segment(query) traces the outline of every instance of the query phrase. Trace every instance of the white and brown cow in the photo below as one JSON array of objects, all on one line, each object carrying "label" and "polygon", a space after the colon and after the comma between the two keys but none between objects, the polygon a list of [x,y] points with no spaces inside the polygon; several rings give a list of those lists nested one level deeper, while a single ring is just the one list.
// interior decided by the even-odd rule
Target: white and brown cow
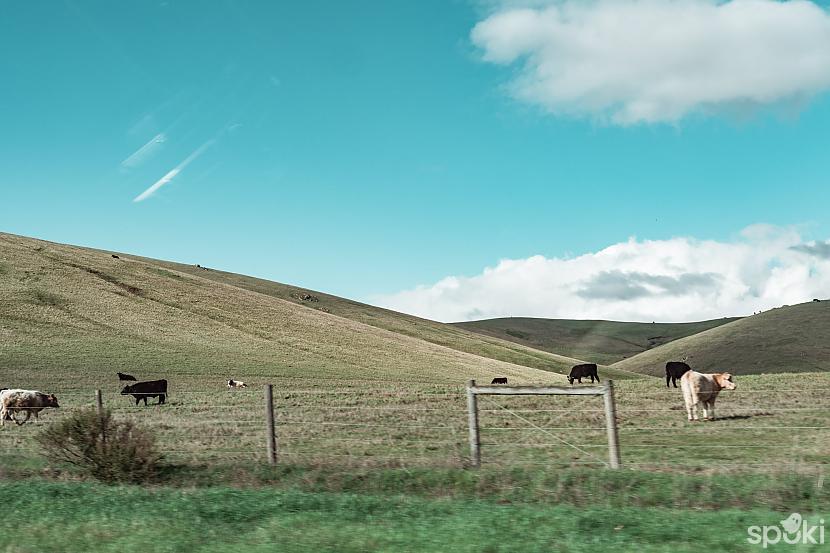
[{"label": "white and brown cow", "polygon": [[705,374],[690,370],[681,377],[681,386],[689,421],[699,421],[697,411],[698,404],[702,404],[703,414],[704,419],[715,420],[714,406],[715,400],[722,389],[732,390],[736,388],[730,373],[723,373]]},{"label": "white and brown cow", "polygon": [[[0,392],[0,425],[4,425],[6,420],[14,420],[16,424],[21,425],[28,421],[33,413],[36,420],[38,420],[39,412],[46,408],[59,408],[57,397],[53,394],[45,394],[39,391],[16,389],[9,389]],[[21,422],[15,415],[21,412],[25,413],[25,417]]]}]

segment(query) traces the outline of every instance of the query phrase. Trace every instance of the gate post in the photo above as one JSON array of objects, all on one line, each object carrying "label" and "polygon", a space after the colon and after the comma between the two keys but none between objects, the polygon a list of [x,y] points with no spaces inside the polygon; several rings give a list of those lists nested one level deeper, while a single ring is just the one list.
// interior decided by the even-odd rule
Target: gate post
[{"label": "gate post", "polygon": [[621,464],[619,447],[618,432],[616,418],[616,412],[614,396],[613,380],[607,380],[604,393],[603,393],[609,449],[609,467],[612,469],[619,469]]}]

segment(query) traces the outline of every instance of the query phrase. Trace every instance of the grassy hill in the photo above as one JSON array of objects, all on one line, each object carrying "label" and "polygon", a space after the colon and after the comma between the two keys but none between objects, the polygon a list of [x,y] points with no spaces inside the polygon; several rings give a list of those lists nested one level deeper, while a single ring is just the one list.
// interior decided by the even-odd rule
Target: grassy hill
[{"label": "grassy hill", "polygon": [[708,321],[688,323],[637,323],[594,320],[577,320],[510,317],[460,323],[454,323],[457,327],[489,336],[507,340],[544,351],[553,352],[601,364],[609,365],[657,346],[737,320],[736,318],[726,318]]},{"label": "grassy hill", "polygon": [[0,346],[0,386],[10,370],[19,375],[22,369],[34,383],[46,374],[72,379],[72,375],[137,371],[142,374],[171,373],[218,377],[255,375],[407,381],[463,382],[469,378],[485,379],[502,374],[518,381],[549,381],[553,375],[538,370],[563,371],[576,361],[448,326],[293,287],[226,273],[120,254],[116,260],[109,252],[52,243],[0,233]]},{"label": "grassy hill", "polygon": [[652,375],[663,375],[666,361],[679,359],[687,355],[690,366],[698,370],[726,369],[737,374],[781,373],[786,372],[814,372],[830,370],[830,302],[822,301],[782,307],[748,317],[677,340],[615,363],[614,367]]}]

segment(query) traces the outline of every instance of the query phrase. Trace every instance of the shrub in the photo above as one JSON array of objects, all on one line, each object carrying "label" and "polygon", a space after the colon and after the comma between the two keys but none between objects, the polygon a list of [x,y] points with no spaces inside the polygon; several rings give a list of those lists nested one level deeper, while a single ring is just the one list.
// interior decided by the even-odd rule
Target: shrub
[{"label": "shrub", "polygon": [[95,408],[86,408],[75,412],[65,419],[52,425],[35,437],[44,450],[45,456],[52,462],[66,463],[74,466],[86,474],[104,482],[142,482],[153,478],[160,469],[161,455],[156,452],[155,436],[128,420],[115,420],[109,410],[105,410],[99,415]]}]

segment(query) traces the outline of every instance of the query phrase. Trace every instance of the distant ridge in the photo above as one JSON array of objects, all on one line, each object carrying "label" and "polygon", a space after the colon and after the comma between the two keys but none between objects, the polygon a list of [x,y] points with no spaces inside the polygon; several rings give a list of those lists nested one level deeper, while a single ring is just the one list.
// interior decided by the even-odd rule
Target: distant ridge
[{"label": "distant ridge", "polygon": [[453,323],[458,327],[485,335],[499,338],[545,351],[552,352],[601,364],[609,365],[666,343],[738,320],[737,318],[728,318],[692,323],[642,323],[595,320],[578,320],[510,317],[459,323]]}]

